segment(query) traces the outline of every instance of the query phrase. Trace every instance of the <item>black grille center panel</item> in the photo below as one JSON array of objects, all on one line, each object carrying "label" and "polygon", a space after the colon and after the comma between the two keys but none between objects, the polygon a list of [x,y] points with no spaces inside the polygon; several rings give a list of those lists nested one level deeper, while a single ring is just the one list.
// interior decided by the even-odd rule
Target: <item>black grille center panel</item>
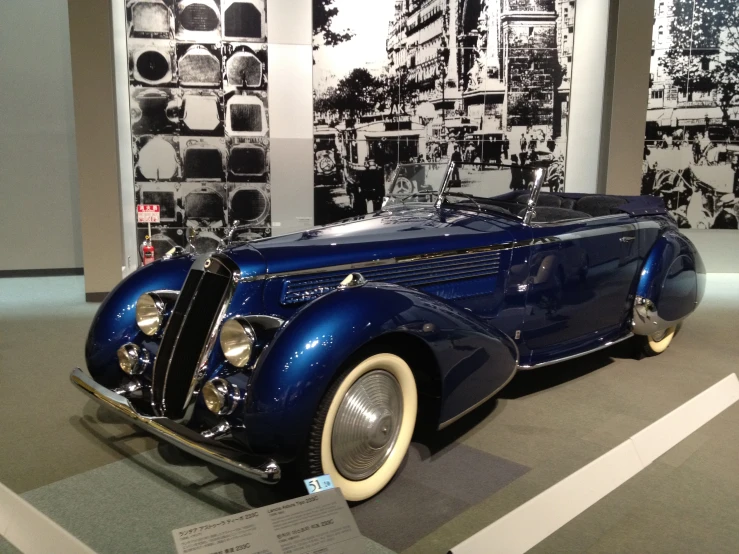
[{"label": "black grille center panel", "polygon": [[152,379],[152,398],[156,406],[162,406],[164,385],[168,367],[185,316],[204,272],[196,270],[191,270],[178,297],[177,301],[170,316],[156,357]]},{"label": "black grille center panel", "polygon": [[231,272],[218,258],[210,258],[211,262],[203,271],[192,269],[189,274],[168,322],[155,363],[152,384],[152,398],[156,409],[164,416],[175,419],[183,416],[187,405],[192,383],[202,355],[209,343],[211,332],[217,324],[230,289]]}]

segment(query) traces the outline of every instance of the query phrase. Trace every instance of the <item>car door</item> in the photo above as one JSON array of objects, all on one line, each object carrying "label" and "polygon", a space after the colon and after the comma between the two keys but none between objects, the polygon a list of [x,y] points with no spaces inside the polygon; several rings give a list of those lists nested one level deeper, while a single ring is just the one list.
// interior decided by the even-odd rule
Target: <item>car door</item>
[{"label": "car door", "polygon": [[626,213],[573,221],[532,225],[532,239],[529,247],[526,310],[521,337],[525,351],[529,352],[529,364],[537,364],[574,354],[595,346],[610,334],[619,334],[626,320],[629,306],[628,298],[638,267],[639,257],[635,221]]}]

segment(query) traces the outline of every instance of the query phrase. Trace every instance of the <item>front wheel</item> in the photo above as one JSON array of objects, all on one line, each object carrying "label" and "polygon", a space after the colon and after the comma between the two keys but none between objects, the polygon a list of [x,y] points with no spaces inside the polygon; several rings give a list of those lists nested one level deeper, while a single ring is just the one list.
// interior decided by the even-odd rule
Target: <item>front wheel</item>
[{"label": "front wheel", "polygon": [[408,450],[415,425],[418,405],[416,383],[411,369],[403,359],[391,353],[381,353],[370,356],[345,372],[329,389],[322,401],[312,427],[306,461],[309,476],[328,474],[347,500],[358,501],[368,499],[383,489],[396,473]]},{"label": "front wheel", "polygon": [[673,326],[648,336],[640,336],[639,339],[643,353],[647,356],[655,356],[665,351],[669,346],[674,336],[677,329],[677,326]]}]

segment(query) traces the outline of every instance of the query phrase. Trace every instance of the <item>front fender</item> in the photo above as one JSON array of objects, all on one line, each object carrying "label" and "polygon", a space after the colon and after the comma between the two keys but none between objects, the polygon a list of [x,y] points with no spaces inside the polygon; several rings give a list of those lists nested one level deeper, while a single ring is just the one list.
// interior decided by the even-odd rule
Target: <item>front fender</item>
[{"label": "front fender", "polygon": [[107,387],[119,386],[122,374],[119,369],[116,352],[123,343],[143,340],[143,335],[136,324],[135,313],[136,302],[139,296],[145,292],[157,290],[180,290],[194,259],[190,255],[166,260],[158,261],[139,269],[118,284],[105,299],[94,316],[88,335],[85,350],[87,366],[92,377],[99,383]]},{"label": "front fender", "polygon": [[705,287],[705,268],[700,256],[692,243],[677,231],[668,231],[656,241],[643,264],[636,290],[633,312],[633,333],[640,335],[649,335],[675,325],[693,312],[702,298]]},{"label": "front fender", "polygon": [[265,350],[254,371],[247,394],[244,425],[245,440],[255,452],[279,452],[288,457],[294,456],[304,444],[323,395],[348,358],[366,344],[387,334],[405,333],[422,340],[432,353],[436,367],[423,369],[436,372],[441,386],[441,402],[440,423],[451,420],[482,401],[502,387],[515,374],[517,359],[516,345],[505,335],[469,313],[421,292],[390,284],[370,283],[363,286],[335,291],[319,298],[299,310],[280,331]]}]

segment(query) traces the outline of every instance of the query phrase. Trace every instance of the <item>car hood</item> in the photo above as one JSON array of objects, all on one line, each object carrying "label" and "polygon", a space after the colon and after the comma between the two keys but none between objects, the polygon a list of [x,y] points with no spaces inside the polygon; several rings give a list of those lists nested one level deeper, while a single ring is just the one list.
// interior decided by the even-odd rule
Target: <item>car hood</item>
[{"label": "car hood", "polygon": [[257,252],[263,257],[267,273],[271,275],[383,260],[467,249],[512,242],[514,229],[520,228],[520,223],[514,220],[452,209],[437,209],[427,205],[422,207],[398,207],[297,233],[255,241],[245,245],[232,247],[224,251],[242,268],[242,275],[254,274],[254,257]]}]

